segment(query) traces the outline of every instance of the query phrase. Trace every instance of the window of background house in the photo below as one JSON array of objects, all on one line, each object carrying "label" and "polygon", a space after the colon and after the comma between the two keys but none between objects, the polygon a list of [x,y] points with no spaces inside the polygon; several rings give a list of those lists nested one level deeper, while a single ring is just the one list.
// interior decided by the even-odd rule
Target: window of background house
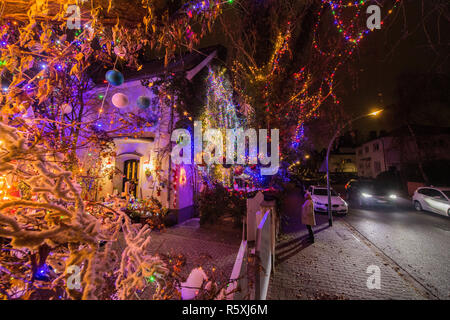
[{"label": "window of background house", "polygon": [[378,143],[374,143],[373,146],[373,150],[374,152],[379,150],[379,144]]},{"label": "window of background house", "polygon": [[375,161],[374,164],[374,169],[376,173],[381,172],[381,162],[379,161]]}]

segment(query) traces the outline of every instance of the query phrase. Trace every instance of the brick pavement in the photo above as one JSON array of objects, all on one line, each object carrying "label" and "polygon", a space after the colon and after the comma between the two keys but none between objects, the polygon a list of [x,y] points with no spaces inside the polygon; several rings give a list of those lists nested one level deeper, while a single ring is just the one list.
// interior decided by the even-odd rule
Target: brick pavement
[{"label": "brick pavement", "polygon": [[[191,270],[197,267],[201,266],[210,278],[214,275],[214,279],[219,285],[224,283],[229,280],[241,241],[242,233],[238,229],[224,228],[216,228],[205,226],[199,226],[199,219],[191,219],[182,225],[178,225],[167,229],[162,232],[154,231],[150,234],[151,239],[149,251],[152,254],[170,254],[173,256],[180,254],[184,255],[186,259],[186,263],[181,269],[180,275],[183,281],[187,278]],[[156,287],[150,286],[142,293],[141,292],[139,299],[151,299],[155,288]],[[125,244],[123,240],[119,241],[117,250],[120,252]]]},{"label": "brick pavement", "polygon": [[[322,215],[316,215],[317,226],[313,228],[315,232],[315,243],[311,244],[307,238],[307,229],[299,223],[300,218],[295,216],[286,217],[284,231],[279,240],[277,248],[276,270],[270,281],[268,299],[286,299],[290,300],[299,299],[423,299],[427,297],[419,286],[413,282],[409,281],[393,263],[387,260],[382,253],[352,230],[341,220],[335,219],[333,227],[329,228],[327,217]],[[369,265],[377,265],[381,271],[381,289],[368,289],[366,284],[369,276],[366,272]]]},{"label": "brick pavement", "polygon": [[192,219],[185,224],[166,229],[165,232],[151,232],[152,238],[150,248],[152,254],[158,253],[169,254],[167,253],[183,254],[186,258],[186,264],[181,273],[182,276],[187,277],[192,269],[201,265],[208,274],[215,266],[216,273],[221,281],[225,281],[230,277],[231,273],[241,241],[241,232],[238,230],[221,230],[200,226],[197,219]]}]

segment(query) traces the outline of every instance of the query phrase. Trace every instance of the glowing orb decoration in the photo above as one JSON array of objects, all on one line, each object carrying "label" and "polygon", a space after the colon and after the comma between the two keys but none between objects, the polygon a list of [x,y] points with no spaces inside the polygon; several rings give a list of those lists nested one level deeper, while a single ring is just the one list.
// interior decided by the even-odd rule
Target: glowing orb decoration
[{"label": "glowing orb decoration", "polygon": [[107,70],[105,77],[106,79],[111,85],[118,86],[122,84],[123,84],[124,80],[122,73],[116,70],[109,70],[108,72]]},{"label": "glowing orb decoration", "polygon": [[111,100],[114,106],[120,109],[126,107],[129,103],[128,97],[125,94],[121,93],[117,93],[113,95],[112,100]]},{"label": "glowing orb decoration", "polygon": [[61,110],[63,114],[67,114],[71,112],[72,112],[72,106],[70,104],[66,103],[61,106]]},{"label": "glowing orb decoration", "polygon": [[237,166],[234,171],[235,175],[239,176],[243,174],[244,170],[245,169],[241,166]]},{"label": "glowing orb decoration", "polygon": [[151,101],[149,97],[145,96],[139,96],[137,100],[137,106],[141,109],[146,109],[150,107],[150,105]]},{"label": "glowing orb decoration", "polygon": [[116,46],[114,49],[114,53],[118,56],[122,58],[126,56],[127,51],[126,51],[125,47],[121,46]]},{"label": "glowing orb decoration", "polygon": [[182,168],[181,166],[180,170],[180,174],[179,181],[180,185],[185,185],[187,181],[186,172],[183,166]]},{"label": "glowing orb decoration", "polygon": [[182,300],[190,300],[194,299],[197,295],[204,281],[208,281],[208,277],[207,276],[201,267],[192,270],[186,281],[187,282],[181,283],[181,294]]}]

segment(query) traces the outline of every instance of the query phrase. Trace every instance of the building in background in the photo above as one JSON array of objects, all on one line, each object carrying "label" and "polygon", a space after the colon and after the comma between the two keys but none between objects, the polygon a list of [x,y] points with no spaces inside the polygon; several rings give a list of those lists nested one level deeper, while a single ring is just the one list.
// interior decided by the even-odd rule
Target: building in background
[{"label": "building in background", "polygon": [[376,178],[381,173],[386,171],[395,170],[402,172],[407,176],[406,172],[410,168],[417,167],[418,162],[429,163],[436,161],[443,161],[450,160],[450,155],[448,152],[450,145],[450,128],[444,128],[413,125],[409,127],[404,126],[364,143],[356,148],[356,158],[358,177]]}]

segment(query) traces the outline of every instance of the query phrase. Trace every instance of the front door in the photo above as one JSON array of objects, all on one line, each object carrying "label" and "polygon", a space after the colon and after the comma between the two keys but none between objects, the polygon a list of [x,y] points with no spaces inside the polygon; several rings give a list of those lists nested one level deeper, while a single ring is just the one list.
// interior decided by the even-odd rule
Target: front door
[{"label": "front door", "polygon": [[137,194],[138,179],[139,175],[138,176],[139,168],[139,160],[135,160],[131,159],[133,160],[126,160],[124,163],[124,174],[122,190],[125,190],[125,183],[128,181],[133,182],[130,186],[131,192],[130,192],[135,198]]}]

